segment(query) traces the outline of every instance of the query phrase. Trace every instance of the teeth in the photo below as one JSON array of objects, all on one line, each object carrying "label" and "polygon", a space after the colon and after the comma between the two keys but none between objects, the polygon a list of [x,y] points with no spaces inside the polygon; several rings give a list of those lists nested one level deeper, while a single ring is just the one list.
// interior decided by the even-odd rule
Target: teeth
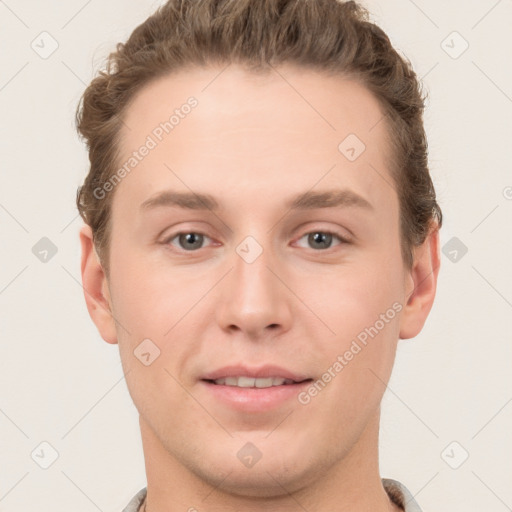
[{"label": "teeth", "polygon": [[232,385],[240,387],[254,387],[256,379],[255,378],[243,377],[244,376],[236,378],[230,378],[232,379],[231,384]]},{"label": "teeth", "polygon": [[282,379],[276,378],[276,384],[273,383],[274,379],[270,377],[271,378],[261,378],[255,379],[255,387],[260,388],[265,388],[270,387],[274,385],[280,385],[282,384],[277,382],[281,380]]},{"label": "teeth", "polygon": [[236,386],[236,387],[251,388],[255,387],[258,388],[266,388],[274,386],[279,386],[285,384],[292,384],[294,381],[290,379],[286,379],[281,377],[255,378],[244,376],[240,376],[238,377],[229,377],[217,379],[214,382],[219,385]]}]

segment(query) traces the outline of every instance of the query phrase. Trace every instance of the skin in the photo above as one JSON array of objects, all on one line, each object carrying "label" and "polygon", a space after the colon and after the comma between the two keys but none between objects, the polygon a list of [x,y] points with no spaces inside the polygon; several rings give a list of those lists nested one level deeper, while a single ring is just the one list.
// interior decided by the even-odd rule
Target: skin
[{"label": "skin", "polygon": [[[423,245],[414,249],[414,265],[409,271],[401,260],[398,199],[386,161],[388,155],[387,130],[378,102],[366,88],[348,79],[287,66],[260,77],[232,64],[219,75],[221,68],[194,68],[161,78],[143,87],[126,109],[119,162],[124,162],[171,112],[193,95],[199,103],[116,187],[112,208],[111,274],[107,280],[93,247],[91,229],[85,224],[80,233],[82,249],[81,270],[87,308],[104,341],[118,344],[129,391],[139,413],[147,476],[147,512],[198,510],[202,512],[238,511],[243,512],[276,511],[396,511],[381,483],[378,465],[379,406],[393,367],[398,339],[414,338],[422,328],[434,301],[439,265],[438,231],[434,229]],[[403,308],[306,406],[293,399],[274,410],[257,413],[239,412],[216,400],[198,379],[207,372],[237,362],[256,366],[269,362],[319,379],[348,348],[356,336],[395,304]],[[290,211],[285,202],[298,193],[339,188],[349,189],[368,200],[372,209],[349,206]],[[216,212],[164,206],[141,214],[140,204],[165,189],[214,195],[222,207]],[[338,144],[351,132],[365,143],[366,150],[352,163],[338,149]],[[147,337],[159,347],[161,355],[146,367],[133,352]],[[235,250],[250,234],[264,251],[249,265]],[[247,441],[253,443],[263,455],[251,469],[242,464],[236,454]],[[334,237],[325,247],[306,235],[317,232],[333,232],[350,240],[344,243]],[[206,235],[192,250],[174,234],[182,232]]]}]

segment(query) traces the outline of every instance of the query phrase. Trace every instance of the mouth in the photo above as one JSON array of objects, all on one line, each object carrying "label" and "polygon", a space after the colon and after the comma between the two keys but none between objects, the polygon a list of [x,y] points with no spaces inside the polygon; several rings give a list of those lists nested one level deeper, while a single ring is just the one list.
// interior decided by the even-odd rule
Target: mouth
[{"label": "mouth", "polygon": [[260,377],[255,377],[245,376],[230,376],[213,379],[202,379],[203,381],[220,386],[228,386],[242,388],[253,388],[262,389],[283,386],[288,386],[312,381],[312,378],[296,380],[280,376]]},{"label": "mouth", "polygon": [[204,391],[206,400],[212,400],[212,407],[220,407],[241,413],[260,414],[274,412],[280,408],[294,403],[299,404],[297,397],[314,379],[304,374],[294,372],[285,368],[269,365],[257,368],[243,365],[234,365],[215,370],[201,377],[200,381]]},{"label": "mouth", "polygon": [[215,384],[218,386],[231,386],[239,388],[257,388],[259,389],[270,388],[278,386],[289,386],[295,384],[312,381],[314,379],[306,379],[298,380],[288,379],[284,377],[249,377],[245,375],[239,375],[241,376],[226,377],[222,377],[218,379],[201,379],[211,384]]}]

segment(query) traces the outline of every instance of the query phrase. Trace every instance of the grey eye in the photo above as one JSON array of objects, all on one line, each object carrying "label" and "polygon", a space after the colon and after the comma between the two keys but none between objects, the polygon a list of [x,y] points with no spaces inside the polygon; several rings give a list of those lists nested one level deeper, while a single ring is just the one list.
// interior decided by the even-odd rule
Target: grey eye
[{"label": "grey eye", "polygon": [[331,248],[333,239],[338,239],[341,243],[343,240],[339,236],[333,233],[326,231],[314,231],[304,235],[300,240],[301,240],[307,237],[308,246],[316,250],[328,249]]},{"label": "grey eye", "polygon": [[331,246],[332,240],[332,234],[328,233],[318,232],[308,234],[308,242],[314,245],[318,246],[312,248],[327,248]]},{"label": "grey eye", "polygon": [[187,232],[185,233],[179,233],[169,239],[166,243],[172,243],[173,240],[178,240],[179,248],[188,251],[192,251],[196,249],[200,249],[202,247],[205,237],[205,236],[199,233],[191,232]]}]

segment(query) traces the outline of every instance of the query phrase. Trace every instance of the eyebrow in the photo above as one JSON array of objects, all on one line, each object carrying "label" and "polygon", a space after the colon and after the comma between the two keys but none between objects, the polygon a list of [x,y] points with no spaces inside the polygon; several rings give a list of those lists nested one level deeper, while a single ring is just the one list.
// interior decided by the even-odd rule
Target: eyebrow
[{"label": "eyebrow", "polygon": [[[308,191],[294,196],[285,203],[285,207],[290,210],[305,210],[321,208],[346,207],[357,207],[369,210],[373,210],[373,206],[364,198],[355,192],[348,189],[334,189],[322,191]],[[197,210],[207,210],[218,211],[220,207],[219,203],[212,195],[200,193],[188,192],[180,192],[169,190],[165,190],[148,199],[141,204],[141,211],[147,211],[159,207],[179,207],[184,209]]]}]

